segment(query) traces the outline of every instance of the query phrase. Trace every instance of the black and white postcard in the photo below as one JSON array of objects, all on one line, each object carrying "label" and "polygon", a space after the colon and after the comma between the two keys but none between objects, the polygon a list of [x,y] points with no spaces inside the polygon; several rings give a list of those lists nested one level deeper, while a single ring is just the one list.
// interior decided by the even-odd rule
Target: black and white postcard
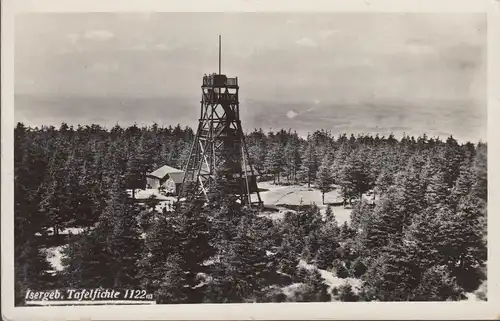
[{"label": "black and white postcard", "polygon": [[290,1],[123,2],[5,1],[2,14],[2,307],[8,320],[63,319],[290,319],[493,318],[499,316],[498,241],[498,169],[498,87],[492,87],[498,78],[499,1]]}]

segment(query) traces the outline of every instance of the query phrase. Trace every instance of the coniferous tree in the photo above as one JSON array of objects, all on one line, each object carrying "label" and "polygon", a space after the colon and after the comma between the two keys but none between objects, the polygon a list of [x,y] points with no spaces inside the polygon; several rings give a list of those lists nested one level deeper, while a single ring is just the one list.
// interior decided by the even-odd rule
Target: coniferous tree
[{"label": "coniferous tree", "polygon": [[460,173],[451,191],[451,205],[458,205],[460,199],[473,192],[473,188],[475,179],[472,164],[465,162],[460,168]]},{"label": "coniferous tree", "polygon": [[88,232],[77,241],[63,248],[62,252],[63,256],[61,261],[64,268],[63,277],[64,281],[69,287],[78,288],[86,288],[99,287],[110,288],[114,286],[113,281],[113,275],[114,271],[111,270],[109,262],[111,261],[110,255],[106,251],[104,246],[105,242],[105,235],[99,235],[98,230]]},{"label": "coniferous tree", "polygon": [[348,277],[349,276],[349,272],[344,262],[340,259],[335,259],[332,265],[332,272],[334,272],[336,276],[343,279]]},{"label": "coniferous tree", "polygon": [[304,239],[304,246],[302,251],[301,256],[305,261],[310,262],[314,260],[319,249],[319,231],[317,230],[312,230]]},{"label": "coniferous tree", "polygon": [[189,302],[199,302],[202,296],[201,289],[198,289],[198,278],[199,273],[207,273],[204,262],[214,255],[214,249],[211,243],[213,236],[213,230],[210,224],[208,213],[203,210],[201,202],[194,200],[188,200],[189,204],[185,208],[180,208],[179,212],[174,213],[173,223],[175,227],[176,243],[177,253],[180,257],[179,266],[183,271],[186,281],[185,286],[189,288],[188,299]]},{"label": "coniferous tree", "polygon": [[309,189],[313,180],[316,176],[317,171],[319,167],[317,152],[315,147],[312,142],[309,140],[303,153],[302,162],[300,173],[301,171],[300,176],[307,182]]},{"label": "coniferous tree", "polygon": [[358,258],[353,261],[351,269],[351,275],[355,278],[359,278],[366,272],[367,268],[365,264],[366,263],[363,263],[362,259]]},{"label": "coniferous tree", "polygon": [[260,128],[259,130],[255,130],[246,137],[247,148],[249,153],[251,162],[259,173],[265,173],[265,159],[268,152],[267,147],[267,138],[264,132]]},{"label": "coniferous tree", "polygon": [[455,278],[451,274],[447,266],[433,266],[424,272],[421,281],[414,291],[412,301],[444,301],[451,300],[456,301],[465,298],[464,291],[457,283]]},{"label": "coniferous tree", "polygon": [[[157,218],[147,232],[144,241],[144,248],[141,259],[138,263],[139,269],[138,277],[142,287],[150,292],[154,292],[159,291],[161,285],[166,292],[166,285],[171,283],[164,283],[162,286],[158,281],[163,279],[165,275],[165,265],[170,256],[174,257],[176,248],[178,243],[175,231],[173,219],[161,216],[157,216]],[[178,269],[178,260],[173,260],[168,264],[174,264]]]},{"label": "coniferous tree", "polygon": [[111,195],[107,203],[107,207],[102,218],[102,223],[105,228],[104,232],[108,232],[106,239],[106,251],[112,258],[109,268],[114,272],[113,284],[116,287],[128,286],[137,284],[136,276],[138,272],[136,264],[142,251],[142,242],[138,225],[139,208],[128,197],[125,191],[125,183],[124,178],[118,177],[115,181]]},{"label": "coniferous tree", "polygon": [[340,286],[339,287],[338,292],[339,300],[345,302],[357,302],[359,299],[357,295],[354,292],[351,285],[346,282]]},{"label": "coniferous tree", "polygon": [[475,158],[473,167],[475,172],[476,181],[473,188],[476,194],[485,201],[487,201],[488,189],[488,184],[487,179],[488,181],[487,170],[487,144],[480,143],[477,147],[477,154]]},{"label": "coniferous tree", "polygon": [[66,268],[66,277],[70,285],[84,287],[129,287],[137,285],[137,278],[138,270],[136,264],[142,251],[142,243],[137,220],[138,210],[135,204],[131,203],[125,191],[125,183],[124,178],[119,176],[115,180],[106,208],[99,220],[96,228],[90,231],[76,242],[71,244],[64,252],[66,258],[62,260]]},{"label": "coniferous tree", "polygon": [[365,226],[363,228],[363,244],[365,248],[371,250],[373,254],[382,247],[389,244],[392,241],[398,240],[402,237],[404,220],[404,214],[399,211],[398,205],[394,197],[391,197],[391,194],[396,192],[395,190],[389,192],[386,197],[382,198],[375,208],[373,214],[368,221],[365,222]]},{"label": "coniferous tree", "polygon": [[387,192],[390,187],[393,183],[394,179],[394,173],[385,167],[384,167],[378,176],[375,183],[375,189],[377,193],[377,194],[381,195]]},{"label": "coniferous tree", "polygon": [[158,304],[173,303],[185,303],[188,299],[187,289],[185,285],[186,283],[185,271],[181,267],[179,263],[182,260],[178,254],[173,254],[167,258],[162,269],[161,269],[163,276],[159,279],[158,286],[156,293],[156,301]]},{"label": "coniferous tree", "polygon": [[363,155],[359,152],[352,152],[344,164],[340,169],[338,176],[338,181],[341,187],[341,193],[345,200],[350,200],[355,197],[361,199],[362,194],[367,191],[368,191],[371,186],[370,179],[370,175],[367,170],[366,160],[361,159]]},{"label": "coniferous tree", "polygon": [[437,264],[443,264],[446,260],[445,258],[441,253],[436,245],[439,237],[441,225],[439,221],[439,216],[433,211],[429,210],[423,212],[419,215],[415,217],[412,223],[405,232],[405,235],[403,241],[408,254],[412,257],[414,264],[423,270],[427,269]]},{"label": "coniferous tree", "polygon": [[322,226],[318,232],[318,236],[317,240],[318,244],[318,248],[315,254],[315,258],[314,260],[319,269],[327,269],[331,268],[333,261],[339,257],[339,231],[338,226],[330,223]]},{"label": "coniferous tree", "polygon": [[451,136],[447,138],[446,142],[443,147],[442,156],[445,161],[443,163],[444,177],[447,187],[451,188],[454,184],[460,172],[460,166],[465,159],[463,150],[460,147],[457,141]]},{"label": "coniferous tree", "polygon": [[395,183],[392,188],[390,188],[386,196],[394,201],[391,202],[396,205],[398,215],[395,217],[401,218],[403,226],[407,226],[411,223],[413,216],[417,215],[424,207],[423,200],[425,196],[425,186],[424,179],[420,176],[421,160],[418,158],[413,158],[406,167],[405,170],[398,174],[395,179]]},{"label": "coniferous tree", "polygon": [[135,152],[130,153],[127,164],[126,187],[132,190],[132,198],[135,199],[135,194],[137,189],[145,188],[145,178],[146,172],[144,168],[143,161],[142,157]]},{"label": "coniferous tree", "polygon": [[457,212],[453,212],[448,208],[443,208],[440,212],[438,216],[440,223],[440,233],[437,237],[435,248],[446,258],[447,264],[457,278],[459,284],[468,290],[477,286],[479,281],[474,276],[477,272],[477,268],[483,265],[487,256],[485,230],[483,220],[485,215],[484,208],[484,203],[479,197],[469,196],[462,199],[458,207]]},{"label": "coniferous tree", "polygon": [[217,173],[213,184],[208,192],[208,204],[205,208],[207,215],[211,217],[211,226],[214,239],[213,238],[214,247],[224,247],[228,241],[234,238],[236,234],[236,228],[240,222],[242,217],[246,215],[253,215],[255,213],[245,212],[242,204],[238,203],[235,195],[231,193],[231,188],[224,179],[222,172]]},{"label": "coniferous tree", "polygon": [[72,153],[63,165],[51,169],[45,191],[40,201],[40,212],[47,217],[50,222],[55,237],[57,238],[60,230],[69,226],[74,213],[72,213],[79,202],[76,198],[81,196],[79,195],[72,195],[75,191],[78,191],[77,168],[73,167],[74,161],[74,154]]},{"label": "coniferous tree", "polygon": [[176,167],[180,169],[184,169],[186,165],[192,148],[192,144],[188,141],[188,142],[180,142],[177,148],[177,153],[178,157],[176,159],[171,161],[172,164],[176,164]]},{"label": "coniferous tree", "polygon": [[328,288],[324,281],[324,280],[319,271],[315,269],[306,272],[304,282],[300,292],[300,296],[298,299],[299,302],[327,302],[331,300],[331,296],[328,292]]},{"label": "coniferous tree", "polygon": [[234,302],[251,301],[255,302],[262,294],[263,288],[268,285],[266,277],[273,271],[275,267],[272,262],[271,258],[267,255],[266,251],[256,239],[260,233],[252,227],[251,219],[244,218],[238,226],[236,236],[223,252],[219,252],[219,261],[215,263],[213,278],[212,282],[208,285],[210,294],[218,291],[224,294],[223,302],[229,303]]},{"label": "coniferous tree", "polygon": [[350,223],[351,227],[355,230],[362,229],[372,222],[370,221],[373,211],[373,207],[369,205],[366,201],[362,200],[362,201],[356,204],[351,212],[350,217]]},{"label": "coniferous tree", "polygon": [[351,239],[356,236],[356,231],[350,227],[346,220],[344,221],[339,230],[339,239],[343,241],[345,241]]},{"label": "coniferous tree", "polygon": [[300,169],[302,161],[300,151],[300,143],[298,138],[292,137],[292,138],[285,148],[285,152],[286,166],[289,179],[289,182],[295,183],[297,179],[297,174]]},{"label": "coniferous tree", "polygon": [[[214,255],[213,242],[213,230],[210,225],[208,213],[203,207],[203,201],[196,198],[194,191],[188,193],[189,197],[182,205],[178,205],[167,217],[157,214],[150,229],[146,233],[144,250],[139,264],[140,270],[138,278],[143,286],[151,291],[156,292],[159,298],[167,303],[177,303],[184,302],[189,303],[202,302],[204,293],[204,287],[200,286],[199,276],[208,273],[209,269],[205,263]],[[178,299],[168,294],[169,291],[182,294]],[[172,272],[167,271],[167,267],[172,267]]]},{"label": "coniferous tree", "polygon": [[47,270],[51,270],[50,266],[46,259],[44,254],[33,238],[24,242],[22,248],[17,248],[15,252],[15,305],[23,305],[25,301],[26,290],[30,290],[34,291],[39,290],[48,290],[51,286],[50,277]]},{"label": "coniferous tree", "polygon": [[266,158],[265,166],[267,170],[267,172],[271,174],[273,178],[274,183],[278,182],[279,185],[280,181],[280,178],[285,166],[284,159],[284,153],[283,149],[281,145],[278,145],[273,147]]},{"label": "coniferous tree", "polygon": [[364,299],[370,301],[376,300],[385,301],[406,301],[410,300],[413,289],[418,285],[420,272],[418,268],[414,266],[412,261],[408,256],[404,247],[392,242],[389,246],[383,248],[382,252],[374,261],[363,276],[362,292],[364,293]]},{"label": "coniferous tree", "polygon": [[341,165],[338,171],[336,181],[340,186],[340,193],[343,199],[345,208],[347,201],[351,203],[352,198],[356,197],[358,194],[356,189],[356,185],[354,181],[353,176],[354,169],[352,163],[348,163]]},{"label": "coniferous tree", "polygon": [[440,172],[436,172],[430,180],[425,192],[424,200],[426,201],[426,208],[438,208],[448,203],[449,189],[445,180],[444,173]]},{"label": "coniferous tree", "polygon": [[338,224],[336,220],[335,215],[330,204],[328,204],[325,210],[325,221],[327,222],[331,222],[337,225]]},{"label": "coniferous tree", "polygon": [[297,271],[297,267],[299,263],[299,254],[296,247],[290,241],[290,239],[285,237],[280,245],[277,250],[275,256],[277,260],[279,270],[283,273],[287,274],[291,276],[295,276]]},{"label": "coniferous tree", "polygon": [[317,176],[317,183],[316,183],[319,190],[321,191],[322,195],[322,204],[325,204],[324,199],[325,193],[331,192],[332,188],[333,180],[333,176],[331,166],[331,162],[328,155],[326,155],[323,159],[322,163],[319,169]]}]

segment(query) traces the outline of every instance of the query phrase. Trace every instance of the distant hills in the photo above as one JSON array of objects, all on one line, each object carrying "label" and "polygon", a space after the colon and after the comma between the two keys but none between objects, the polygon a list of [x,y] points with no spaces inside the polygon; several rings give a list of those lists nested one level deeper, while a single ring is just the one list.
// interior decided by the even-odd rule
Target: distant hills
[{"label": "distant hills", "polygon": [[[312,102],[280,102],[252,100],[241,98],[241,115],[244,131],[250,131],[256,128],[261,128],[265,131],[269,130],[290,129],[305,137],[307,133],[320,129],[330,130],[333,134],[344,133],[367,133],[387,135],[393,132],[397,137],[404,133],[416,136],[426,133],[430,137],[435,136],[446,137],[450,135],[461,141],[486,141],[486,105],[482,108],[474,108],[472,104],[462,102],[436,101],[424,105],[386,103],[368,104],[333,104],[316,101]],[[110,127],[116,124],[125,125],[136,123],[140,125],[150,125],[155,122],[165,126],[178,124],[196,127],[199,116],[200,98],[196,93],[191,97],[121,97],[54,95],[29,95],[19,94],[15,96],[15,120],[32,126],[49,125],[57,126],[63,122],[74,125],[94,123]]]}]

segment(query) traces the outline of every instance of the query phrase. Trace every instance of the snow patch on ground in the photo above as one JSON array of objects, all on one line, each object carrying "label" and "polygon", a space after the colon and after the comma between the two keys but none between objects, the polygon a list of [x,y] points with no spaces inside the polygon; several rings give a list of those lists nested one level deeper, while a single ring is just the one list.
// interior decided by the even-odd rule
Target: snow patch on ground
[{"label": "snow patch on ground", "polygon": [[270,189],[268,190],[275,189],[273,190],[281,189],[285,189],[289,187],[290,186],[280,185],[274,184],[273,182],[269,181],[261,181],[263,182],[258,182],[258,184],[257,184],[260,189]]},{"label": "snow patch on ground", "polygon": [[[78,228],[74,227],[72,228],[65,228],[59,231],[59,235],[77,235],[81,234],[84,230],[83,228]],[[54,229],[51,227],[47,229],[47,233],[50,235],[53,235],[54,233]],[[37,232],[36,234],[35,232],[35,236],[41,236],[41,233]]]},{"label": "snow patch on ground", "polygon": [[[344,222],[350,223],[350,217],[352,210],[352,208],[345,208],[342,206],[331,206],[332,211],[336,218],[338,224],[340,225],[344,224]],[[320,206],[320,211],[323,216],[326,210],[326,206]]]},{"label": "snow patch on ground", "polygon": [[[155,196],[156,199],[161,200],[172,200],[176,198],[171,196],[166,196],[160,193],[158,189],[146,189],[144,190],[138,189],[136,190],[135,191],[135,199],[147,199],[153,196]],[[130,197],[132,197],[132,190],[127,188],[127,192]]]},{"label": "snow patch on ground", "polygon": [[278,220],[283,219],[284,215],[286,211],[282,210],[278,211],[280,212],[264,212],[259,214],[259,216],[264,216],[269,218],[273,220]]},{"label": "snow patch on ground", "polygon": [[[307,187],[307,184],[283,186],[273,184],[272,182],[259,182],[257,187],[267,190],[260,192],[260,195],[264,204],[269,204],[276,205],[280,204],[299,205],[309,205],[314,203],[318,205],[322,204],[322,193],[318,190]],[[337,190],[332,190],[334,191],[325,194],[325,203],[334,203],[343,202]]]},{"label": "snow patch on ground", "polygon": [[[361,280],[354,278],[346,278],[342,279],[334,275],[334,273],[326,270],[318,269],[322,277],[325,281],[325,283],[328,287],[328,291],[330,294],[334,287],[338,287],[343,284],[348,283],[352,286],[354,293],[359,293],[361,286]],[[300,260],[298,266],[305,268],[309,270],[316,268],[316,265],[309,264],[302,260]]]},{"label": "snow patch on ground", "polygon": [[478,288],[477,290],[473,292],[469,292],[465,294],[466,298],[462,301],[483,301],[483,302],[487,300],[487,282],[486,280],[482,282],[482,283]]},{"label": "snow patch on ground", "polygon": [[461,301],[472,301],[472,302],[476,301],[480,301],[478,297],[477,297],[475,293],[473,293],[469,292],[465,294],[466,298]]},{"label": "snow patch on ground", "polygon": [[45,252],[47,260],[55,271],[62,271],[64,268],[62,264],[62,256],[63,258],[62,252],[64,248],[64,244],[63,246],[52,247],[42,250]]},{"label": "snow patch on ground", "polygon": [[[308,188],[307,184],[286,186],[280,185],[276,185],[271,182],[259,182],[258,184],[259,188],[267,190],[259,193],[264,204],[279,207],[279,212],[265,212],[262,214],[273,219],[279,219],[283,218],[285,212],[290,211],[282,206],[289,205],[295,206],[302,205],[310,205],[314,203],[319,207],[322,214],[325,212],[327,205],[322,205],[322,195],[319,190]],[[349,223],[350,221],[351,208],[344,208],[343,205],[335,205],[331,207],[336,217],[337,221],[340,225],[345,222]],[[332,203],[337,204],[343,201],[339,194],[337,189],[333,191],[325,194],[325,203]]]},{"label": "snow patch on ground", "polygon": [[296,297],[296,296],[299,291],[302,284],[303,283],[294,283],[287,286],[283,287],[282,291],[285,296],[286,294],[286,297],[291,298]]},{"label": "snow patch on ground", "polygon": [[155,206],[155,211],[160,212],[162,212],[165,207],[166,211],[173,211],[174,209],[174,202],[177,200],[172,199],[171,200],[161,201]]}]

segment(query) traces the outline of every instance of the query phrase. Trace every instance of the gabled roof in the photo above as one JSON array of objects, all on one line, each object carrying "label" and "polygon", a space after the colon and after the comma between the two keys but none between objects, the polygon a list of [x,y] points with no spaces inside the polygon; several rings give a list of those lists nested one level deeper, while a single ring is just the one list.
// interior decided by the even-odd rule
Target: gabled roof
[{"label": "gabled roof", "polygon": [[164,178],[167,174],[169,175],[173,173],[181,173],[182,175],[183,171],[179,169],[178,169],[165,165],[161,167],[152,172],[147,174],[149,176],[151,176],[159,178]]},{"label": "gabled roof", "polygon": [[170,173],[168,174],[170,178],[171,179],[177,184],[182,184],[183,182],[184,174],[183,172],[180,172],[176,173]]}]

